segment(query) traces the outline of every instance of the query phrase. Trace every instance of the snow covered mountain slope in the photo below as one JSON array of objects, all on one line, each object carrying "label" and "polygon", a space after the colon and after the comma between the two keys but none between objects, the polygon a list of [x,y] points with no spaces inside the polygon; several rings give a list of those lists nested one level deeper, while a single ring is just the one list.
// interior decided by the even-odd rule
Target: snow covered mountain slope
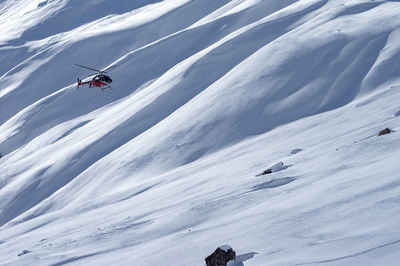
[{"label": "snow covered mountain slope", "polygon": [[[0,160],[0,265],[204,265],[204,259],[219,245],[230,244],[248,265],[296,265],[319,264],[346,265],[399,265],[400,231],[397,225],[400,215],[400,178],[399,174],[400,142],[400,1],[334,0],[150,0],[135,1],[77,0],[2,0],[0,5],[0,152],[4,155]],[[112,92],[83,87],[76,91],[75,79],[91,73],[72,65],[76,63],[101,68],[116,64],[110,75],[114,79]],[[280,171],[267,175],[255,176],[281,160],[285,166]],[[386,126],[393,131],[388,135],[376,136]]]}]

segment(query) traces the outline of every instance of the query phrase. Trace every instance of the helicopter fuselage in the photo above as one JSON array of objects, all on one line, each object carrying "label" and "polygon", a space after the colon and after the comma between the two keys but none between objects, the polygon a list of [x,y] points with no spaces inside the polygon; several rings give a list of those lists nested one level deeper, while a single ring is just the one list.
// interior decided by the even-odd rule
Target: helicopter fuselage
[{"label": "helicopter fuselage", "polygon": [[107,85],[111,83],[112,83],[112,79],[108,76],[103,74],[97,74],[90,82],[92,85],[93,86],[99,87]]},{"label": "helicopter fuselage", "polygon": [[108,76],[104,74],[97,74],[91,79],[93,80],[85,81],[82,82],[82,81],[78,79],[78,88],[80,85],[84,85],[89,84],[89,87],[93,86],[96,87],[101,87],[106,86],[111,83],[112,83],[112,79]]}]

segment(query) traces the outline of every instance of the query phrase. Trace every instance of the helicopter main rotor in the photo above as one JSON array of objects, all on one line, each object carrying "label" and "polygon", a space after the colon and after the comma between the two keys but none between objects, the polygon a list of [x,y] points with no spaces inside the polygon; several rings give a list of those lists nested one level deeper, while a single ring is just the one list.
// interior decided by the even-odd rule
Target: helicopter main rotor
[{"label": "helicopter main rotor", "polygon": [[74,65],[84,68],[94,71],[98,72],[97,73],[89,75],[89,77],[95,75],[106,73],[106,71],[107,71],[112,68],[116,66],[117,65],[113,65],[109,67],[102,70],[100,70],[96,69],[81,65],[77,64],[74,64]]}]

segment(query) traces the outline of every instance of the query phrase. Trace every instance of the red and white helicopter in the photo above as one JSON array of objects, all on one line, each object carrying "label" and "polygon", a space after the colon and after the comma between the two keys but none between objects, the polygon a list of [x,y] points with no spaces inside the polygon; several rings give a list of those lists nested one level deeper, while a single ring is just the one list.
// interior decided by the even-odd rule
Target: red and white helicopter
[{"label": "red and white helicopter", "polygon": [[110,83],[112,83],[112,79],[108,76],[104,74],[108,70],[116,66],[114,65],[109,67],[105,69],[101,70],[96,69],[77,64],[74,64],[77,66],[88,69],[97,72],[88,76],[89,77],[95,76],[91,79],[87,79],[83,81],[78,78],[77,81],[78,81],[77,88],[78,90],[79,86],[89,84],[89,88],[93,86],[101,88],[103,90],[110,88],[111,89]]}]

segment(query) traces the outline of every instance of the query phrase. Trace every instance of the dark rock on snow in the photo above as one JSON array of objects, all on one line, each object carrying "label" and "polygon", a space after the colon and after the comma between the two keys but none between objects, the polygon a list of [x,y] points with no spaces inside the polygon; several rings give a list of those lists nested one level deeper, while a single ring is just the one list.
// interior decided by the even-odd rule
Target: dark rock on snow
[{"label": "dark rock on snow", "polygon": [[381,130],[378,135],[380,136],[383,135],[388,134],[392,131],[388,128],[384,128],[386,129]]},{"label": "dark rock on snow", "polygon": [[236,257],[236,254],[234,250],[229,246],[221,246],[216,249],[212,254],[205,259],[207,266],[226,266],[228,262],[232,260],[235,261]]},{"label": "dark rock on snow", "polygon": [[255,175],[258,176],[269,174],[283,170],[287,168],[287,166],[284,166],[283,162],[280,162],[275,164],[269,168],[265,170],[262,173]]},{"label": "dark rock on snow", "polygon": [[17,255],[20,256],[21,256],[31,252],[32,251],[27,250],[23,250],[22,252]]},{"label": "dark rock on snow", "polygon": [[264,170],[261,174],[262,175],[264,175],[272,173],[272,169],[268,169]]}]

